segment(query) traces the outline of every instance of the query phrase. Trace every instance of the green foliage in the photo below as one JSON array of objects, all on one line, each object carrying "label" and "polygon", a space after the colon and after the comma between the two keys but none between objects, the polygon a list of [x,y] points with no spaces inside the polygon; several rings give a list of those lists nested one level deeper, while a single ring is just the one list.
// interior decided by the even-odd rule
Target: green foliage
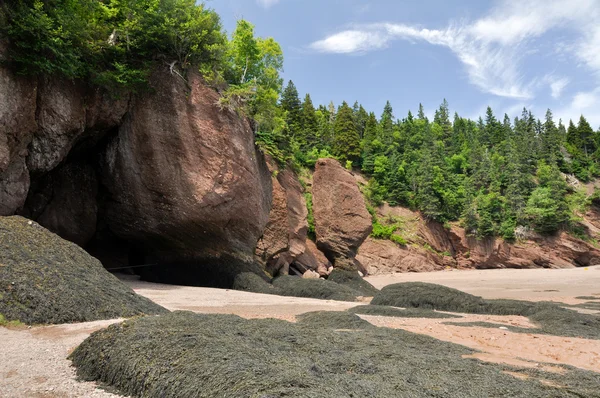
[{"label": "green foliage", "polygon": [[3,314],[0,314],[0,326],[3,327],[19,327],[24,326],[24,324],[18,320],[13,320],[9,321],[5,318]]},{"label": "green foliage", "polygon": [[283,150],[281,148],[284,141],[282,134],[272,131],[274,132],[257,132],[255,139],[256,144],[262,152],[268,154],[281,166],[286,165],[289,158],[288,154]]},{"label": "green foliage", "polygon": [[352,162],[357,162],[360,158],[360,138],[354,118],[352,110],[345,101],[343,103],[336,116],[333,128],[334,132],[333,151],[334,155],[341,159],[348,160]]},{"label": "green foliage", "polygon": [[527,203],[524,213],[536,230],[542,233],[551,233],[557,230],[564,223],[569,220],[561,212],[559,202],[560,198],[557,199],[550,188],[544,187],[537,187],[532,193]]},{"label": "green foliage", "polygon": [[327,158],[336,158],[331,154],[329,153],[327,149],[324,149],[312,148],[306,155],[303,162],[305,166],[312,168],[314,168],[316,163],[318,159]]},{"label": "green foliage", "polygon": [[19,73],[31,75],[59,75],[71,78],[85,78],[109,88],[121,88],[136,89],[144,85],[152,68],[157,65],[171,65],[172,70],[185,70],[192,65],[201,66],[210,65],[222,70],[223,57],[226,45],[226,38],[222,30],[219,16],[213,11],[196,4],[194,0],[149,0],[137,1],[115,0],[104,2],[93,0],[67,1],[9,0],[2,7],[3,19],[8,22],[0,29],[10,40],[9,59]]},{"label": "green foliage", "polygon": [[307,191],[304,194],[306,204],[307,208],[307,216],[308,232],[308,236],[314,239],[316,235],[315,227],[315,223],[313,207],[313,202],[312,193]]}]

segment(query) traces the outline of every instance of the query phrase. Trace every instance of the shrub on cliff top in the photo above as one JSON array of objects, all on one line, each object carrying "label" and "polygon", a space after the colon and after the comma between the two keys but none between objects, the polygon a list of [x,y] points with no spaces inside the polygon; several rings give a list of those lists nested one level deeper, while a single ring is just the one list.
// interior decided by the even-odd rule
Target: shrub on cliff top
[{"label": "shrub on cliff top", "polygon": [[[176,312],[156,317],[147,317],[126,321],[94,333],[70,355],[81,379],[106,383],[123,394],[135,397],[187,398],[192,397],[386,397],[505,397],[540,398],[577,397],[599,397],[600,374],[571,368],[564,374],[549,373],[532,369],[518,369],[461,357],[474,351],[466,347],[399,330],[347,324],[348,317],[340,318],[341,324],[335,325],[338,314],[319,313],[310,315],[296,324],[276,319],[248,320],[232,315],[203,315],[186,312]],[[526,377],[519,379],[503,371],[518,372]],[[335,324],[324,321],[328,314]],[[541,384],[540,380],[551,380],[552,384]]]},{"label": "shrub on cliff top", "polygon": [[167,310],[136,293],[103,268],[99,261],[89,255],[77,245],[64,240],[33,222],[17,216],[0,218],[0,313],[9,321],[19,321],[29,324],[51,324],[89,321],[168,312]]}]

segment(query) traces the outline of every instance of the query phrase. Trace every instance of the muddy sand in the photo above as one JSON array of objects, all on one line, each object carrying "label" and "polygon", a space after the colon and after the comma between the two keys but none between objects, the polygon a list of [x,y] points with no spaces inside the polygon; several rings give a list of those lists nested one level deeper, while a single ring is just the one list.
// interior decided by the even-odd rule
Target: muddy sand
[{"label": "muddy sand", "polygon": [[[474,355],[477,359],[529,367],[539,367],[560,372],[563,364],[600,372],[600,340],[590,340],[505,331],[503,326],[534,327],[526,318],[513,316],[466,315],[451,322],[471,322],[478,321],[498,323],[498,329],[445,325],[443,319],[399,318],[364,315],[363,318],[378,326],[400,328],[477,349],[482,352]],[[93,332],[119,320],[64,325],[9,329],[0,327],[0,397],[114,397],[118,396],[97,388],[94,383],[82,383],[75,380],[75,372],[66,358],[71,351]],[[574,304],[584,302],[576,296],[600,296],[600,266],[562,270],[516,270],[448,271],[431,273],[380,275],[366,278],[378,288],[392,283],[418,281],[441,284],[488,298],[507,298],[537,301],[550,300]],[[264,295],[228,290],[164,285],[141,282],[129,277],[122,278],[137,292],[172,310],[187,310],[202,313],[227,313],[249,318],[273,317],[293,321],[296,315],[306,312],[322,310],[339,311],[361,304],[334,301]]]}]

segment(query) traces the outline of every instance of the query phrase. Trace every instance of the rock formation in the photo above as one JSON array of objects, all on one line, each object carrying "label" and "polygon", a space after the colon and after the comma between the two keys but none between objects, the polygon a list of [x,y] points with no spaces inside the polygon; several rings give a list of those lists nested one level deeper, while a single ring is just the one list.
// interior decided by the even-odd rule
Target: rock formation
[{"label": "rock formation", "polygon": [[355,178],[334,159],[319,159],[316,164],[312,189],[317,247],[322,250],[335,267],[350,269],[362,268],[355,258],[357,249],[368,236],[372,230],[372,223],[370,215],[366,208],[363,196],[358,188]]},{"label": "rock formation", "polygon": [[443,269],[441,262],[437,256],[421,249],[410,247],[403,247],[389,240],[385,240],[369,238],[360,246],[357,258],[366,269],[369,275],[383,274],[399,272],[428,272]]},{"label": "rock formation", "polygon": [[267,221],[271,200],[270,176],[262,158],[253,143],[253,133],[248,122],[232,111],[222,110],[217,106],[219,94],[204,84],[199,74],[190,72],[187,83],[165,71],[156,73],[151,79],[154,91],[134,100],[116,136],[108,143],[101,166],[101,181],[109,193],[105,217],[110,228],[116,235],[140,248],[156,262],[200,261],[204,258],[219,257],[223,252],[232,257],[251,259],[251,255]]},{"label": "rock formation", "polygon": [[[254,145],[253,132],[248,121],[232,111],[219,109],[217,92],[205,85],[198,73],[190,72],[186,81],[164,69],[156,71],[149,81],[153,89],[133,96],[125,95],[118,97],[76,81],[48,78],[26,78],[15,75],[8,67],[0,67],[0,215],[23,214],[62,236],[97,253],[109,252],[119,247],[122,252],[110,256],[120,261],[119,266],[135,264],[158,264],[161,275],[177,273],[164,271],[176,264],[186,264],[187,282],[193,284],[206,271],[189,272],[197,264],[200,268],[257,269],[253,259],[256,242],[263,232],[271,205],[271,180],[263,158]],[[303,252],[306,227],[298,227],[292,250]],[[292,207],[305,211],[305,206],[297,201]]]},{"label": "rock formation", "polygon": [[[267,163],[272,176],[273,200],[268,222],[256,248],[256,255],[260,261],[272,275],[279,274],[288,274],[289,266],[300,256],[305,252],[308,228],[306,203],[303,194],[304,190],[296,175],[289,167],[281,169],[272,158],[267,158]],[[317,264],[312,264],[307,268],[316,270]]]},{"label": "rock formation", "polygon": [[[565,268],[600,264],[600,250],[588,243],[563,232],[555,236],[545,237],[529,231],[516,242],[507,242],[499,238],[478,239],[472,236],[467,236],[464,230],[454,223],[449,230],[438,223],[424,220],[419,213],[400,207],[391,207],[383,204],[378,210],[379,220],[386,220],[389,216],[395,221],[399,221],[402,226],[397,233],[407,241],[408,245],[400,245],[388,240],[367,239],[359,249],[358,259],[365,267],[370,274],[401,272],[418,272],[439,270],[447,268],[476,268],[480,269],[503,268]],[[594,211],[590,211],[582,221],[592,233],[596,233]]]}]

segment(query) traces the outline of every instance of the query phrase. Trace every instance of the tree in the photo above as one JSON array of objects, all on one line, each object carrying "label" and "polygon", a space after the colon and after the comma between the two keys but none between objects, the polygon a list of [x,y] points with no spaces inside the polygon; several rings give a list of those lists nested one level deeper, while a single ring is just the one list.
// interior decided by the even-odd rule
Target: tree
[{"label": "tree", "polygon": [[297,89],[291,79],[282,94],[281,101],[281,107],[285,114],[285,119],[287,126],[287,133],[291,139],[297,139],[302,130],[302,105],[299,98]]},{"label": "tree", "polygon": [[343,159],[358,163],[360,156],[360,139],[353,116],[352,110],[345,101],[344,101],[339,109],[334,122],[334,131],[333,154]]},{"label": "tree", "polygon": [[375,115],[372,111],[368,116],[362,141],[362,167],[363,171],[369,174],[373,173],[374,161],[381,143],[377,140],[378,132],[378,122]]},{"label": "tree", "polygon": [[567,185],[556,165],[541,162],[537,171],[537,175],[540,186],[534,190],[528,200],[525,210],[525,214],[534,228],[541,233],[553,233],[568,222],[570,218],[570,213],[568,204],[566,200]]},{"label": "tree", "polygon": [[301,123],[302,127],[302,135],[301,133],[302,141],[301,146],[304,151],[308,149],[316,146],[317,142],[317,137],[319,130],[319,123],[310,95],[306,94],[304,101],[302,104],[302,119]]}]

